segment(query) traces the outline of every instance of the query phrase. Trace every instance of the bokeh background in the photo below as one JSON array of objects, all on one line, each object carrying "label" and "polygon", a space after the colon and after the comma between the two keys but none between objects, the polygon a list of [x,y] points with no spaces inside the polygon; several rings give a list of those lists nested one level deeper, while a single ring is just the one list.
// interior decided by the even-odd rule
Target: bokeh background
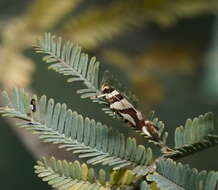
[{"label": "bokeh background", "polygon": [[[91,56],[95,55],[101,63],[101,70],[109,69],[122,83],[130,88],[137,96],[139,100],[138,108],[146,114],[151,110],[155,110],[155,115],[165,122],[166,128],[170,133],[169,145],[173,145],[173,134],[176,127],[184,124],[187,118],[192,118],[209,111],[213,112],[218,119],[218,16],[218,0],[212,0],[124,0],[28,0],[0,0],[0,90],[5,89],[9,91],[14,87],[22,87],[33,93],[40,95],[45,94],[56,99],[56,102],[66,102],[69,107],[88,117],[95,118],[130,135],[136,136],[139,143],[143,143],[143,139],[132,130],[123,126],[122,122],[112,120],[99,110],[99,105],[94,105],[88,100],[81,100],[75,92],[81,84],[67,84],[63,76],[47,70],[47,65],[41,59],[41,55],[35,54],[32,47],[37,37],[48,31],[79,44]],[[75,159],[71,154],[67,154],[63,151],[59,151],[53,146],[42,144],[34,137],[22,130],[17,130],[13,121],[0,118],[0,177],[1,189],[8,190],[18,189],[45,190],[51,189],[46,183],[41,182],[33,172],[33,166],[36,159],[42,156],[54,155],[58,158]],[[217,160],[218,148],[215,147],[181,160],[200,170],[207,169],[218,170]]]}]

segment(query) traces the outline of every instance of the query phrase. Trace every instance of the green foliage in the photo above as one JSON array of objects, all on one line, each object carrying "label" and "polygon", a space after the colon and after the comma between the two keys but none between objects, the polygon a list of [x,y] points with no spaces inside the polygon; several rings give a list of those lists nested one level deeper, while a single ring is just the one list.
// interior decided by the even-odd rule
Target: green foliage
[{"label": "green foliage", "polygon": [[201,151],[204,149],[214,146],[218,144],[218,136],[214,135],[214,123],[213,114],[211,113],[206,113],[205,115],[201,115],[197,118],[192,119],[194,120],[188,119],[187,120],[184,127],[182,126],[176,128],[175,133],[175,152],[171,155],[168,157],[175,158],[182,157],[186,155],[192,154],[196,152]]},{"label": "green foliage", "polygon": [[123,185],[127,186],[130,185],[136,181],[137,180],[137,176],[136,178],[135,173],[130,170],[124,169],[119,169],[121,170],[116,170],[111,173],[110,176],[110,184],[114,186],[116,185],[117,186],[125,186]]},{"label": "green foliage", "polygon": [[[105,190],[110,188],[105,186],[104,182],[102,179],[101,184],[96,178],[94,170],[91,168],[89,169],[86,164],[81,165],[78,161],[73,162],[62,161],[58,161],[54,159],[56,158],[52,158],[48,160],[46,159],[41,160],[43,161],[38,161],[36,166],[35,167],[35,171],[38,175],[38,177],[41,177],[43,181],[48,181],[48,184],[55,188],[62,189],[72,189],[77,187],[78,188],[82,190],[86,190],[88,188],[96,189],[96,190],[101,188]],[[103,174],[99,172],[99,174],[98,178],[102,178]]]},{"label": "green foliage", "polygon": [[112,172],[108,180],[107,180],[106,176],[110,174],[101,168],[97,175],[93,168],[88,168],[87,164],[81,164],[77,161],[71,162],[57,160],[53,157],[50,159],[45,159],[38,161],[35,167],[35,171],[42,180],[48,182],[48,184],[55,188],[61,189],[76,189],[85,190],[89,189],[96,190],[110,190],[112,186],[120,185],[130,185],[135,178],[133,173],[129,170],[123,171],[122,175],[118,175],[118,172]]},{"label": "green foliage", "polygon": [[116,169],[117,169],[129,166],[142,165],[146,165],[150,163],[152,159],[152,151],[148,147],[147,151],[142,145],[137,145],[135,138],[130,138],[126,139],[124,135],[92,119],[86,118],[74,111],[74,112],[67,108],[66,104],[61,104],[59,103],[55,104],[53,99],[48,99],[44,94],[38,101],[35,95],[37,110],[30,118],[30,110],[29,106],[30,98],[24,91],[15,89],[10,99],[5,91],[3,92],[3,96],[6,101],[6,106],[0,110],[3,116],[19,118],[27,121],[18,124],[19,126],[30,130],[39,135],[39,136],[43,141],[58,144],[62,144],[58,147],[64,148],[68,151],[73,151],[73,153],[79,154],[79,158],[89,158],[86,163],[92,164],[96,164],[100,163],[109,165]]},{"label": "green foliage", "polygon": [[182,165],[181,163],[177,163],[170,159],[166,159],[168,160],[161,160],[157,162],[157,168],[156,173],[152,174],[153,175],[148,175],[147,179],[153,181],[155,181],[160,189],[169,190],[198,190],[202,189],[207,190],[215,190],[218,184],[218,173],[213,171],[208,172],[204,171],[199,172],[195,169],[191,169],[188,165]]},{"label": "green foliage", "polygon": [[209,135],[203,139],[202,140],[202,141],[192,144],[188,145],[185,145],[181,147],[173,149],[176,151],[171,154],[165,156],[168,157],[175,159],[182,158],[182,157],[190,155],[212,147],[218,145],[218,136],[216,135]]},{"label": "green foliage", "polygon": [[88,55],[81,52],[81,47],[77,45],[73,45],[73,44],[69,42],[63,43],[61,38],[56,39],[56,37],[51,35],[50,33],[46,33],[42,39],[38,40],[36,50],[38,52],[47,54],[47,56],[44,56],[43,60],[51,64],[48,68],[54,70],[57,72],[70,77],[67,82],[82,81],[87,88],[77,91],[80,94],[82,94],[81,97],[84,98],[92,97],[100,93],[99,88],[99,83],[98,79],[99,71],[99,62],[97,62],[95,57],[92,57],[89,61]]},{"label": "green foliage", "polygon": [[[183,165],[167,158],[177,159],[213,146],[218,144],[218,135],[214,134],[214,122],[212,113],[207,113],[196,118],[187,120],[185,126],[177,127],[175,133],[175,148],[169,148],[166,144],[168,133],[164,131],[165,124],[157,118],[151,119],[161,135],[160,141],[151,141],[161,149],[159,157],[153,159],[153,152],[151,148],[146,148],[142,145],[137,145],[135,138],[127,138],[121,133],[101,123],[87,117],[84,117],[76,112],[66,108],[66,104],[55,103],[53,99],[49,99],[44,95],[40,97],[28,95],[23,89],[14,89],[10,97],[4,90],[2,96],[5,106],[0,108],[0,112],[3,116],[20,119],[22,122],[16,124],[20,127],[30,130],[45,142],[59,144],[60,147],[79,155],[79,158],[87,158],[87,163],[93,165],[100,164],[110,166],[113,170],[110,174],[101,169],[97,172],[90,168],[85,164],[80,165],[78,161],[72,162],[62,161],[58,161],[54,158],[41,160],[36,167],[36,173],[55,188],[75,190],[81,189],[106,190],[123,187],[129,189],[135,185],[142,190],[157,189],[156,186],[165,190],[181,190],[198,189],[212,190],[216,188],[218,184],[218,173],[213,171],[207,172],[205,171],[199,172],[195,169],[190,169],[188,165]],[[93,102],[97,102],[101,104],[106,103],[103,99],[95,99],[96,95],[101,95],[100,85],[108,83],[116,87],[121,86],[118,80],[108,77],[110,75],[107,71],[99,81],[99,62],[94,58],[88,59],[88,55],[81,52],[81,48],[69,42],[63,43],[61,38],[57,38],[49,33],[46,33],[44,37],[38,41],[36,51],[47,54],[43,59],[50,64],[49,68],[61,74],[68,76],[68,82],[81,81],[87,88],[76,91],[84,98],[91,98]],[[121,89],[120,93],[124,95],[129,100],[134,102],[134,96],[126,89]],[[31,110],[30,102],[34,98],[36,106],[36,111]],[[113,111],[109,108],[101,109],[113,117],[114,115]],[[148,185],[146,181],[151,181],[153,185]]]},{"label": "green foliage", "polygon": [[194,120],[188,119],[187,120],[184,127],[182,126],[176,128],[175,135],[175,144],[176,148],[181,147],[187,145],[193,144],[199,142],[207,137],[208,135],[213,133],[214,125],[213,114],[211,113],[206,113],[205,115],[201,115],[197,118],[192,119]]}]

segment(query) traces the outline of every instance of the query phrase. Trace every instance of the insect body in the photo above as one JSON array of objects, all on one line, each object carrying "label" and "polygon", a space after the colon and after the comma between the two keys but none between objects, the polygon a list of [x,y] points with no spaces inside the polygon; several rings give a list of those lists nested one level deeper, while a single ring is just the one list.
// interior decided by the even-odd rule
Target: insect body
[{"label": "insect body", "polygon": [[30,104],[30,108],[32,112],[36,112],[36,100],[35,99],[31,99]]},{"label": "insect body", "polygon": [[[30,100],[29,109],[30,112],[26,114],[31,118],[33,118],[33,113],[37,112],[36,111],[36,100],[33,98]],[[31,122],[30,123],[31,125]]]},{"label": "insect body", "polygon": [[101,90],[103,94],[97,97],[99,98],[104,97],[109,104],[110,104],[110,108],[118,114],[133,127],[138,130],[139,130],[149,138],[158,139],[160,135],[159,134],[157,127],[150,121],[145,119],[140,111],[139,111],[124,97],[115,89],[111,86],[106,84],[102,86]]}]

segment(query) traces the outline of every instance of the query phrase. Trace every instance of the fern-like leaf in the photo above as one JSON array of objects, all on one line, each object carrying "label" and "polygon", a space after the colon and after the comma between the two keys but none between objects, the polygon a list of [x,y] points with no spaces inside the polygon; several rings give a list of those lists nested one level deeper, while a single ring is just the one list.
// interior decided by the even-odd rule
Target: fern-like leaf
[{"label": "fern-like leaf", "polygon": [[187,120],[184,127],[182,126],[176,128],[175,135],[175,145],[177,148],[180,147],[187,145],[192,144],[199,142],[204,139],[210,134],[213,133],[214,125],[213,114],[211,113],[206,113],[205,115],[201,115],[197,118],[192,119],[194,120],[188,119]]},{"label": "fern-like leaf", "polygon": [[[35,167],[35,171],[38,175],[38,177],[42,178],[43,181],[47,181],[49,185],[50,185],[55,188],[62,189],[72,189],[77,187],[81,190],[86,190],[87,188],[100,189],[100,188],[104,190],[109,189],[107,190],[111,189],[110,187],[106,187],[103,180],[101,182],[98,180],[96,178],[94,170],[91,168],[89,169],[86,164],[80,165],[79,161],[71,162],[62,161],[58,160],[58,161],[53,158],[49,159],[43,159],[42,161],[38,161],[36,166]],[[103,178],[101,173],[99,177],[99,178]]]},{"label": "fern-like leaf", "polygon": [[81,164],[77,161],[71,162],[57,160],[53,157],[50,159],[45,159],[45,158],[40,161],[38,161],[35,167],[35,171],[42,180],[48,182],[48,184],[55,188],[57,188],[61,190],[76,189],[76,187],[82,190],[92,189],[93,190],[108,190],[112,189],[112,186],[119,185],[119,186],[126,185],[130,185],[135,178],[133,173],[130,170],[124,171],[121,175],[119,171],[115,171],[110,174],[110,178],[107,180],[108,173],[104,170],[100,169],[97,175],[93,168],[88,168],[87,164]]},{"label": "fern-like leaf", "polygon": [[175,136],[175,153],[174,153],[168,156],[172,158],[177,158],[185,156],[202,150],[216,145],[218,144],[218,136],[214,134],[214,123],[213,114],[211,113],[206,113],[205,115],[201,115],[197,118],[192,119],[194,120],[188,119],[186,122],[185,127],[181,126],[177,128],[176,127]]},{"label": "fern-like leaf", "polygon": [[36,50],[38,52],[48,54],[42,59],[51,64],[48,68],[54,70],[57,72],[64,75],[69,76],[68,82],[82,81],[87,88],[77,91],[81,96],[82,98],[86,98],[94,96],[100,93],[98,76],[99,74],[99,63],[94,56],[89,61],[88,55],[81,52],[81,47],[73,44],[69,42],[63,43],[61,38],[57,38],[49,33],[45,33],[44,37],[37,41]]},{"label": "fern-like leaf", "polygon": [[106,164],[113,167],[113,169],[118,169],[129,166],[141,165],[144,166],[150,163],[152,159],[152,152],[150,148],[146,149],[141,145],[137,145],[135,138],[130,138],[126,139],[124,135],[92,119],[86,118],[74,111],[74,112],[67,108],[66,104],[61,104],[59,103],[55,104],[53,99],[47,100],[47,97],[43,95],[38,101],[36,96],[35,96],[37,112],[32,113],[32,117],[30,117],[30,110],[29,106],[30,98],[24,91],[15,89],[12,95],[12,98],[9,98],[6,92],[3,92],[3,96],[6,103],[6,107],[1,108],[0,112],[5,116],[9,117],[22,119],[26,121],[18,124],[20,126],[28,129],[39,135],[40,138],[46,142],[61,144],[59,147],[78,154],[82,158],[88,158],[87,163],[90,164],[97,164],[99,163]]},{"label": "fern-like leaf", "polygon": [[182,165],[181,163],[177,163],[170,159],[166,159],[168,160],[160,160],[157,164],[157,168],[156,172],[147,176],[147,179],[151,181],[155,181],[160,189],[169,190],[198,190],[202,189],[207,190],[214,190],[217,188],[218,182],[218,173],[213,171],[208,172],[204,171],[198,172],[198,170],[196,169],[192,169],[187,165]]},{"label": "fern-like leaf", "polygon": [[114,186],[116,185],[117,186],[129,186],[137,180],[138,180],[138,179],[135,174],[132,170],[124,169],[119,169],[121,170],[116,170],[111,173],[110,174],[110,184]]},{"label": "fern-like leaf", "polygon": [[218,135],[209,135],[199,142],[189,145],[185,145],[181,147],[179,147],[174,150],[176,151],[169,154],[164,156],[174,159],[177,159],[193,154],[204,150],[215,146],[218,145]]}]

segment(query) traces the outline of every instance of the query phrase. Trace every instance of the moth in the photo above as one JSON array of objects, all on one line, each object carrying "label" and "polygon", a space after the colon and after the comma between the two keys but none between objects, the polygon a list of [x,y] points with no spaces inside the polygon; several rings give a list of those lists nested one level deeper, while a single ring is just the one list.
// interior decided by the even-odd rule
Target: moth
[{"label": "moth", "polygon": [[31,99],[30,104],[30,108],[32,112],[36,112],[36,101],[33,97],[33,99]]},{"label": "moth", "polygon": [[149,138],[156,139],[157,141],[160,137],[160,135],[157,126],[151,121],[145,119],[140,111],[136,109],[133,105],[112,86],[107,84],[103,84],[105,85],[102,85],[101,90],[102,94],[96,97],[99,98],[105,98],[105,99],[109,104],[110,105],[110,109],[112,110],[120,116],[126,121],[133,127],[137,130],[140,130],[143,134]]},{"label": "moth", "polygon": [[[28,116],[32,118],[33,117],[33,113],[37,112],[36,111],[36,101],[33,97],[30,101],[29,108],[31,109],[28,111],[31,111],[27,113]],[[31,124],[31,123],[32,122],[28,123]]]}]

